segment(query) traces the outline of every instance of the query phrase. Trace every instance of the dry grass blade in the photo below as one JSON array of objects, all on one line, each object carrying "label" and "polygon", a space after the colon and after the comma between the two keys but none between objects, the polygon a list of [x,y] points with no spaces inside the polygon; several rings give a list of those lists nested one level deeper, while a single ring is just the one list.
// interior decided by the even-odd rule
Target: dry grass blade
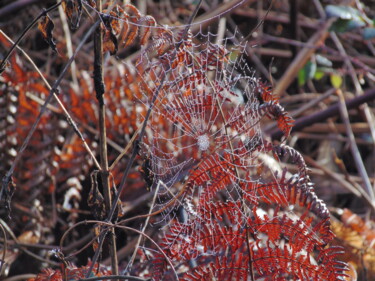
[{"label": "dry grass blade", "polygon": [[372,187],[365,167],[357,145],[355,141],[354,135],[350,123],[347,108],[345,103],[345,99],[341,91],[338,91],[337,93],[339,97],[339,102],[341,117],[346,127],[346,132],[349,139],[351,151],[359,173],[363,179],[364,187],[371,200],[371,204],[375,206],[375,201],[374,192]]},{"label": "dry grass blade", "polygon": [[291,63],[283,76],[278,81],[274,90],[274,94],[281,97],[292,82],[296,77],[299,70],[304,66],[311,56],[320,46],[324,41],[329,34],[328,31],[334,20],[335,19],[330,19],[326,21],[310,39],[307,43],[307,45],[315,46],[316,48],[306,47],[301,50],[296,57]]}]

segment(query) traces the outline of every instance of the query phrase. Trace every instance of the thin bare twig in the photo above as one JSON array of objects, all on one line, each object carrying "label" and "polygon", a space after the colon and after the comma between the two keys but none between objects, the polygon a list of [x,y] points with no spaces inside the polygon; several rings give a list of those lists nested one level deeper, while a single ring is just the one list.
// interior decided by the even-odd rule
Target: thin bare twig
[{"label": "thin bare twig", "polygon": [[[315,123],[323,121],[330,117],[337,116],[340,111],[338,102],[326,109],[307,116],[302,117],[296,120],[293,127],[292,132],[300,131],[304,128],[309,126]],[[375,89],[369,89],[362,95],[354,98],[350,100],[346,101],[346,105],[347,109],[355,108],[364,103],[375,99]],[[277,139],[282,137],[283,133],[277,129],[273,129],[275,130],[268,131],[272,138]]]},{"label": "thin bare twig", "polygon": [[[67,51],[67,54],[70,58],[73,54],[72,38],[71,35],[70,30],[68,24],[67,18],[62,6],[60,5],[58,9],[62,24],[62,27],[65,35],[65,39]],[[74,88],[76,91],[79,90],[79,85],[77,75],[77,67],[75,62],[73,61],[72,65],[71,66],[71,74]]]},{"label": "thin bare twig", "polygon": [[301,50],[296,57],[292,62],[284,74],[278,82],[274,90],[274,95],[279,96],[283,95],[286,90],[292,82],[296,77],[298,72],[306,63],[310,59],[311,55],[315,52],[315,48],[316,48],[325,40],[328,35],[328,30],[335,19],[328,19],[321,27],[310,39],[306,44],[315,46],[314,48],[306,47]]},{"label": "thin bare twig", "polygon": [[127,154],[129,150],[132,146],[138,135],[142,127],[143,126],[140,126],[133,135],[132,137],[126,146],[116,158],[113,162],[109,168],[109,171],[113,170],[114,168],[121,159]]},{"label": "thin bare twig", "polygon": [[17,155],[12,164],[10,168],[5,175],[2,180],[2,186],[0,192],[0,201],[2,198],[3,192],[8,186],[12,175],[16,166],[20,160],[22,155],[28,144],[40,121],[42,116],[46,110],[47,106],[50,102],[55,93],[58,93],[58,88],[62,80],[76,56],[94,30],[98,26],[99,22],[96,22],[88,31],[82,39],[75,52],[73,56],[69,60],[60,74],[58,78],[53,85],[35,121],[17,154]]},{"label": "thin bare twig", "polygon": [[[82,140],[84,147],[91,157],[96,167],[100,170],[100,166],[93,152],[90,148],[85,139],[83,135],[79,130],[77,125],[71,116],[58,96],[54,92],[53,96],[56,101],[59,105],[62,110],[64,115],[68,122],[72,127],[77,136]],[[47,87],[50,91],[53,89],[43,74],[31,58],[21,47],[17,46],[17,48],[26,58],[31,64],[35,70],[39,75]],[[41,105],[42,105],[46,102],[38,97],[34,96],[27,92],[26,95]],[[51,104],[47,104],[47,108],[52,111],[58,113],[58,109]],[[0,32],[7,40],[13,44],[15,44],[1,29]]]},{"label": "thin bare twig", "polygon": [[217,8],[196,18],[193,25],[189,24],[191,25],[191,31],[194,33],[200,31],[200,29],[205,27],[209,25],[213,21],[217,20],[219,16],[221,16],[225,14],[229,11],[234,11],[233,7],[239,8],[241,6],[249,2],[254,2],[254,0],[233,0],[231,1],[223,4]]},{"label": "thin bare twig", "polygon": [[[139,237],[136,243],[134,251],[124,271],[124,275],[125,274],[130,271],[131,268],[136,256],[138,248],[142,240],[142,236],[139,236]],[[156,201],[157,196],[160,186],[161,184],[162,186],[162,182],[159,179],[159,182],[156,187],[154,196],[149,210],[149,214],[151,214]],[[149,215],[146,219],[144,226],[142,228],[142,233],[145,233],[147,227],[149,222],[150,217]]]},{"label": "thin bare twig", "polygon": [[350,125],[349,115],[347,109],[345,102],[344,96],[340,90],[338,90],[337,93],[339,97],[339,107],[342,120],[346,127],[347,131],[347,135],[349,139],[351,151],[358,171],[362,178],[363,179],[364,187],[371,200],[372,204],[375,205],[375,201],[374,192],[372,188],[371,184],[360,154],[359,150],[355,141],[354,135]]},{"label": "thin bare twig", "polygon": [[43,10],[28,26],[24,29],[20,36],[13,45],[4,58],[1,62],[0,67],[0,74],[5,67],[6,60],[7,61],[8,60],[10,56],[21,41],[32,27],[37,23],[39,19],[46,15],[47,15],[48,12],[53,10],[59,6],[60,4],[61,6],[61,2],[60,2],[56,4],[47,9]]}]

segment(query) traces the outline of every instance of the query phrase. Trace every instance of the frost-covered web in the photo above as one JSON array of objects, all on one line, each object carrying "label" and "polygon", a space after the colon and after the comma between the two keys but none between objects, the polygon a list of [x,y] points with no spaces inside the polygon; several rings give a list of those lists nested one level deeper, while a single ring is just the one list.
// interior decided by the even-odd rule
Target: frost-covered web
[{"label": "frost-covered web", "polygon": [[[171,31],[167,29],[154,36],[150,45],[146,46],[138,58],[135,66],[130,65],[126,66],[132,73],[140,78],[139,102],[144,108],[142,115],[144,117],[148,108],[153,105],[152,114],[147,126],[143,149],[150,159],[150,168],[154,184],[153,188],[160,180],[165,188],[160,188],[161,205],[155,208],[160,208],[173,198],[172,194],[178,192],[173,187],[184,188],[180,186],[192,170],[206,161],[208,166],[221,166],[224,172],[227,165],[241,167],[241,171],[229,186],[229,194],[239,197],[239,182],[254,180],[245,170],[253,171],[255,166],[261,165],[259,155],[263,141],[259,122],[263,116],[258,109],[260,104],[257,94],[259,83],[252,70],[247,64],[244,46],[235,44],[234,38],[228,38],[216,44],[217,36],[211,33],[205,34],[201,32],[195,35],[191,34],[180,42],[184,29]],[[181,44],[180,49],[176,52],[175,46]],[[182,204],[177,199],[175,204]],[[157,99],[152,100],[157,93]],[[240,159],[237,163],[234,159]]]},{"label": "frost-covered web", "polygon": [[[139,144],[141,148],[140,156],[144,159],[144,177],[152,190],[157,190],[157,203],[153,205],[153,211],[162,211],[159,222],[167,228],[161,247],[172,257],[177,251],[189,262],[198,257],[220,257],[227,254],[236,256],[236,252],[228,253],[227,245],[241,251],[245,245],[249,250],[249,237],[243,238],[244,233],[253,232],[252,243],[264,242],[272,230],[270,225],[281,226],[286,221],[284,213],[295,222],[288,222],[290,226],[302,231],[310,230],[313,237],[315,231],[310,223],[299,219],[293,208],[298,200],[303,200],[313,214],[321,217],[327,222],[326,209],[311,190],[304,162],[292,149],[277,147],[262,138],[261,121],[265,115],[275,119],[279,128],[288,137],[291,127],[291,120],[265,86],[255,76],[248,64],[245,45],[237,44],[238,33],[219,41],[217,35],[208,32],[186,33],[186,26],[175,27],[151,26],[152,19],[137,14],[135,23],[126,12],[124,25],[131,27],[124,34],[134,35],[130,44],[134,43],[134,36],[138,31],[142,47],[136,59],[128,63],[124,60],[124,79],[128,84],[125,90],[131,93],[138,116],[138,127],[146,120],[147,124],[144,137]],[[286,170],[275,172],[277,164],[270,163],[267,153],[282,154],[286,151],[295,158],[299,167],[298,175],[289,175]],[[322,232],[325,236],[319,243],[325,243],[329,234]],[[150,21],[150,26],[141,24]],[[271,215],[271,220],[265,217]]]},{"label": "frost-covered web", "polygon": [[[190,211],[197,207],[188,200],[201,195],[202,200],[212,200],[219,188],[225,186],[228,197],[235,201],[243,195],[244,189],[260,178],[263,157],[258,157],[264,150],[260,121],[267,112],[262,107],[263,102],[260,92],[264,91],[259,80],[255,78],[254,71],[247,65],[246,42],[239,43],[238,35],[235,31],[232,36],[220,41],[217,35],[207,32],[186,33],[186,25],[170,27],[153,25],[147,16],[141,16],[134,6],[129,10],[108,14],[109,8],[103,20],[113,19],[116,26],[123,21],[119,38],[134,37],[138,31],[142,46],[136,60],[124,61],[126,68],[125,80],[129,79],[128,87],[136,101],[136,110],[139,114],[139,126],[141,126],[150,108],[152,113],[147,125],[145,137],[141,140],[142,156],[148,161],[145,170],[152,190],[157,184],[164,183],[159,190],[159,202],[154,209],[160,209],[172,202],[171,207],[188,203]],[[221,177],[212,173],[229,174],[230,179],[218,183],[210,178]],[[194,176],[194,170],[202,170],[202,176]],[[167,208],[166,215],[174,208]],[[233,9],[244,2],[240,1]],[[256,202],[255,193],[248,196],[253,196]],[[147,41],[145,34],[150,34]],[[125,35],[120,34],[126,29]]]}]

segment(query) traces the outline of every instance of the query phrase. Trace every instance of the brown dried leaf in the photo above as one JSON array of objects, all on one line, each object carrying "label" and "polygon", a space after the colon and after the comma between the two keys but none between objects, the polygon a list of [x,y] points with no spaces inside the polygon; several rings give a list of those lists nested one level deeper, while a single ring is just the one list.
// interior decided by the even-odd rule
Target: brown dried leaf
[{"label": "brown dried leaf", "polygon": [[63,9],[71,24],[71,28],[74,29],[76,29],[78,27],[82,13],[82,1],[80,0],[63,0],[62,3],[62,5]]},{"label": "brown dried leaf", "polygon": [[151,34],[152,27],[154,27],[156,26],[156,22],[154,18],[152,16],[146,15],[148,16],[141,17],[138,22],[141,26],[139,32],[140,41],[140,45],[145,45],[147,42]]},{"label": "brown dried leaf", "polygon": [[141,14],[138,9],[134,6],[130,4],[126,4],[128,5],[125,5],[126,11],[127,16],[128,14],[128,20],[129,28],[127,31],[127,35],[125,39],[123,35],[124,40],[123,41],[124,47],[131,45],[134,41],[138,32],[139,28],[136,24],[139,20],[141,18]]},{"label": "brown dried leaf", "polygon": [[19,236],[18,235],[18,240],[20,243],[31,244],[35,244],[39,243],[40,239],[40,233],[29,230],[24,232]]},{"label": "brown dried leaf", "polygon": [[54,24],[50,17],[47,15],[43,17],[41,22],[39,22],[38,27],[38,28],[41,32],[44,38],[53,51],[57,52],[56,45],[56,44],[52,35],[53,30],[54,28]]},{"label": "brown dried leaf", "polygon": [[105,32],[103,39],[103,52],[105,52],[109,51],[111,55],[115,55],[117,53],[118,47],[118,42],[116,37],[111,31],[106,29]]}]

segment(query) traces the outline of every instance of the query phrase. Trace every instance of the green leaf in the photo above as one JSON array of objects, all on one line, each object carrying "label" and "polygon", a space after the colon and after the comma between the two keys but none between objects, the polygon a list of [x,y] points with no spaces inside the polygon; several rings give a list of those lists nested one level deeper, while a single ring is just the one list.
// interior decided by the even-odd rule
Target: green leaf
[{"label": "green leaf", "polygon": [[366,28],[363,30],[363,34],[362,35],[365,40],[369,40],[375,38],[375,28]]},{"label": "green leaf", "polygon": [[304,85],[306,82],[305,68],[303,68],[299,70],[298,73],[298,84],[300,87]]},{"label": "green leaf", "polygon": [[322,79],[325,74],[326,73],[320,70],[317,70],[315,73],[314,78],[315,80],[319,80]]},{"label": "green leaf", "polygon": [[317,64],[322,65],[320,66],[332,67],[332,65],[333,65],[331,61],[325,57],[321,55],[317,54],[315,57]]},{"label": "green leaf", "polygon": [[333,23],[330,28],[330,31],[338,32],[340,33],[349,31],[365,26],[365,22],[364,22],[361,20],[351,20],[339,19]]},{"label": "green leaf", "polygon": [[298,82],[299,86],[303,86],[307,81],[313,79],[317,68],[316,62],[308,61],[304,67],[298,72]]},{"label": "green leaf", "polygon": [[344,32],[356,29],[365,26],[366,24],[361,15],[359,11],[353,8],[348,6],[328,5],[325,10],[327,17],[331,18],[332,16],[339,19],[333,23],[330,29],[331,31],[340,32]]},{"label": "green leaf", "polygon": [[330,76],[331,85],[335,88],[337,89],[341,87],[343,81],[341,76],[337,74],[333,73]]},{"label": "green leaf", "polygon": [[332,17],[336,17],[345,20],[350,20],[354,19],[361,20],[360,12],[357,10],[349,6],[333,5],[327,5],[325,9],[325,10],[327,17],[331,18]]}]

